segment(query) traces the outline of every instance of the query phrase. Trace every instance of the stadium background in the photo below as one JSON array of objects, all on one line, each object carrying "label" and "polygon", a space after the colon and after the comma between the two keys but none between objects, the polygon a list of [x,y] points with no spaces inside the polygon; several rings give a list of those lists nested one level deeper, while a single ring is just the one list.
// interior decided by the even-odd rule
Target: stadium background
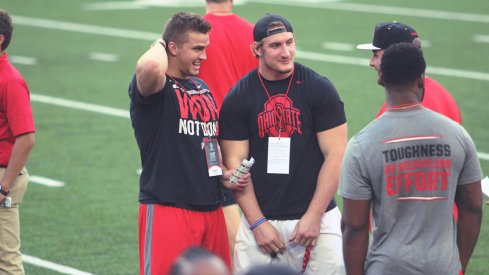
[{"label": "stadium background", "polygon": [[[139,158],[128,115],[127,87],[134,71],[136,60],[160,34],[163,24],[172,13],[185,10],[203,14],[204,0],[177,0],[106,2],[99,0],[2,0],[0,6],[13,16],[15,28],[12,42],[8,50],[11,59],[29,84],[37,129],[36,145],[27,166],[33,178],[21,208],[22,246],[27,274],[138,274],[137,244],[137,204]],[[422,39],[429,68],[428,73],[452,92],[460,107],[464,124],[476,143],[484,172],[489,173],[489,134],[488,128],[489,70],[489,4],[486,0],[461,1],[385,0],[372,1],[276,0],[236,1],[235,12],[254,22],[268,11],[288,17],[293,26],[297,40],[297,60],[331,79],[336,86],[345,104],[351,137],[373,119],[383,100],[383,89],[376,84],[376,75],[368,65],[371,52],[353,49],[356,44],[370,42],[374,24],[379,22],[397,20],[415,27]],[[484,219],[479,241],[471,260],[467,274],[486,274],[489,269],[489,225],[488,206],[484,205]]]}]

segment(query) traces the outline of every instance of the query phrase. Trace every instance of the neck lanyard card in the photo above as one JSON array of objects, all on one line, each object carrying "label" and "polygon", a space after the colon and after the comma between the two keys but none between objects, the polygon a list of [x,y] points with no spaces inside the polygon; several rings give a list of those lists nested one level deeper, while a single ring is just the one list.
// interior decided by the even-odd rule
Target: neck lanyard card
[{"label": "neck lanyard card", "polygon": [[268,150],[267,169],[267,173],[272,174],[289,174],[290,158],[290,145],[291,139],[287,137],[269,137],[268,142]]},{"label": "neck lanyard card", "polygon": [[203,148],[204,146],[206,156],[208,172],[210,177],[217,176],[221,176],[222,174],[222,170],[220,166],[220,161],[219,157],[218,144],[217,139],[205,138],[203,140]]}]

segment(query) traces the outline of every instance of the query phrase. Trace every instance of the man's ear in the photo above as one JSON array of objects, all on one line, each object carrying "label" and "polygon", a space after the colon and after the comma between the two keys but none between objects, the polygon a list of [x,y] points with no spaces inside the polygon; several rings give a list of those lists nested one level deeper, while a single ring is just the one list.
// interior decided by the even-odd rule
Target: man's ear
[{"label": "man's ear", "polygon": [[383,77],[381,72],[379,72],[379,77],[378,84],[382,86],[385,86],[384,83]]},{"label": "man's ear", "polygon": [[417,82],[419,88],[422,89],[424,89],[424,81],[425,75],[424,72],[421,76],[420,74],[420,78],[419,76],[417,80],[418,84]]},{"label": "man's ear", "polygon": [[251,44],[251,49],[253,53],[257,58],[261,56],[260,49],[261,48],[257,42],[253,42],[255,43]]},{"label": "man's ear", "polygon": [[0,34],[0,52],[1,50],[3,47],[2,48],[3,43],[5,40],[5,36],[2,34]]},{"label": "man's ear", "polygon": [[172,56],[176,56],[178,51],[177,46],[175,43],[176,42],[169,42],[167,45],[167,50],[168,54],[170,54]]}]

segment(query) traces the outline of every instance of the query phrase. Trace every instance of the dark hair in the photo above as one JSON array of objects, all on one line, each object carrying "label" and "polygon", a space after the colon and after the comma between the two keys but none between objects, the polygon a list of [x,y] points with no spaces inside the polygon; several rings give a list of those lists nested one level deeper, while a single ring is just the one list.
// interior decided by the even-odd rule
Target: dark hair
[{"label": "dark hair", "polygon": [[166,43],[173,42],[180,45],[186,42],[188,34],[187,31],[192,31],[204,34],[206,34],[210,31],[211,27],[210,23],[204,19],[199,15],[195,13],[187,12],[181,12],[172,16],[167,22],[164,27],[163,32],[163,39]]},{"label": "dark hair", "polygon": [[244,274],[246,275],[299,275],[299,273],[293,270],[288,266],[284,265],[261,265],[253,267]]},{"label": "dark hair", "polygon": [[207,3],[224,3],[230,1],[228,0],[206,0]]},{"label": "dark hair", "polygon": [[1,50],[4,51],[8,46],[10,42],[13,30],[13,27],[12,20],[6,10],[0,9],[0,34],[5,36],[4,37],[4,41],[1,45]]},{"label": "dark hair", "polygon": [[224,269],[225,268],[225,264],[219,257],[205,249],[198,247],[191,247],[186,250],[180,255],[172,266],[169,275],[186,275],[185,270],[187,270],[189,265],[193,263],[209,260],[216,260],[222,263]]},{"label": "dark hair", "polygon": [[412,44],[408,43],[398,43],[392,45],[386,49],[382,57],[381,64],[381,68],[382,78],[385,85],[400,86],[406,86],[415,82],[417,78],[425,72],[426,66],[422,51]]}]

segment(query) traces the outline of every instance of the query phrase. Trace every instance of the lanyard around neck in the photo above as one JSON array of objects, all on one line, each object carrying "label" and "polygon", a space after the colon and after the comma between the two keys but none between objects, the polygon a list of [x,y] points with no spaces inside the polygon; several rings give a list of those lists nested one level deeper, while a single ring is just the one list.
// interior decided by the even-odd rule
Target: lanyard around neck
[{"label": "lanyard around neck", "polygon": [[[258,77],[269,99],[271,98],[268,89],[267,89],[263,80],[260,74],[259,70],[257,70]],[[293,79],[295,70],[293,70],[291,75],[290,78],[287,89],[285,93],[285,96],[287,99],[291,84]]]},{"label": "lanyard around neck", "polygon": [[[174,82],[181,88],[185,91],[183,92],[187,92],[186,88],[178,81],[173,77],[167,74],[166,76],[168,77]],[[189,77],[189,79],[194,85],[196,89],[196,91],[199,91],[199,88],[192,78],[193,77]]]}]

